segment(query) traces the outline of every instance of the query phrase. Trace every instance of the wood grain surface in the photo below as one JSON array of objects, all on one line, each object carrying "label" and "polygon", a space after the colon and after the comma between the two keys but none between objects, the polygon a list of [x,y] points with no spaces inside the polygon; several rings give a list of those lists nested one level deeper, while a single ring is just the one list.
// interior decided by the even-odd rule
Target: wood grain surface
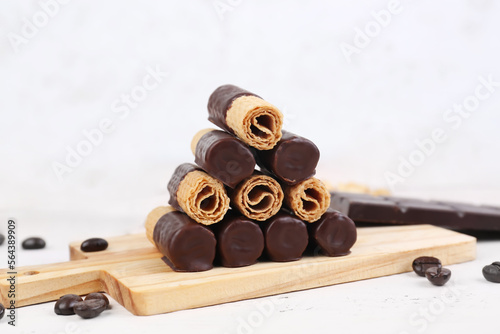
[{"label": "wood grain surface", "polygon": [[[86,253],[80,250],[81,241],[72,243],[70,247],[71,262],[17,268],[16,281],[16,307],[56,300],[62,295],[70,293],[82,295],[103,290],[135,315],[150,315],[223,303],[348,282],[412,271],[411,264],[414,258],[425,255],[439,257],[445,265],[474,260],[476,250],[476,241],[473,237],[430,225],[410,226],[367,227],[358,228],[358,239],[350,255],[342,257],[306,256],[298,261],[282,263],[270,262],[261,262],[251,266],[239,268],[229,268],[217,267],[209,271],[194,273],[173,272],[161,259],[161,255],[143,234],[123,236],[108,239],[109,247],[104,252]],[[5,268],[0,273],[0,301],[7,306],[10,301],[8,296],[10,285],[6,279],[11,276]]]}]

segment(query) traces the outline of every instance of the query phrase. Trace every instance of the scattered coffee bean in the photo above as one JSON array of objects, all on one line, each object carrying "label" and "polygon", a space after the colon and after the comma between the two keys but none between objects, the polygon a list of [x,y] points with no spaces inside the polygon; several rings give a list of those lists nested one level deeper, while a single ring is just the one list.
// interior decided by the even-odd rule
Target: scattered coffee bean
[{"label": "scattered coffee bean", "polygon": [[44,240],[42,238],[36,237],[30,237],[32,238],[25,239],[22,244],[22,248],[25,249],[40,249],[44,248],[46,244]]},{"label": "scattered coffee bean", "polygon": [[104,294],[100,293],[91,293],[85,297],[85,300],[90,300],[95,299],[104,300],[106,304],[106,307],[109,306],[109,301],[108,299]]},{"label": "scattered coffee bean", "polygon": [[62,296],[56,303],[54,309],[55,313],[59,315],[71,315],[75,314],[74,309],[73,309],[75,304],[82,301],[83,299],[79,296],[75,294],[69,294]]},{"label": "scattered coffee bean", "polygon": [[440,260],[434,257],[423,256],[415,259],[412,264],[413,269],[417,275],[424,277],[426,276],[425,273],[428,268],[435,267],[441,268],[442,267],[441,262]]},{"label": "scattered coffee bean", "polygon": [[86,300],[79,302],[74,305],[74,312],[83,318],[87,319],[96,317],[106,309],[106,302],[101,299],[89,299],[91,300]]},{"label": "scattered coffee bean", "polygon": [[0,234],[0,245],[2,245],[5,239],[4,235],[2,234]]},{"label": "scattered coffee bean", "polygon": [[81,243],[81,247],[80,247],[82,251],[87,252],[93,252],[105,250],[108,246],[108,242],[104,239],[100,238],[90,238]]},{"label": "scattered coffee bean", "polygon": [[482,271],[485,278],[487,280],[491,282],[500,283],[500,262],[494,262],[490,265],[488,265],[484,267]]},{"label": "scattered coffee bean", "polygon": [[451,272],[448,268],[431,267],[426,270],[425,275],[429,281],[433,284],[437,286],[441,286],[447,283],[449,280],[451,276]]},{"label": "scattered coffee bean", "polygon": [[5,313],[5,306],[4,308],[3,304],[0,303],[0,319],[2,319]]}]

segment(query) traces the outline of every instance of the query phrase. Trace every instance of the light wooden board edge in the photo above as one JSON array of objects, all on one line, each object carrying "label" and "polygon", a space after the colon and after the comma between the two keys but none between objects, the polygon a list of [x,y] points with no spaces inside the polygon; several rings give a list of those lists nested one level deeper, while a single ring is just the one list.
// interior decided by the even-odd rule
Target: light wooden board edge
[{"label": "light wooden board edge", "polygon": [[[426,255],[441,258],[444,265],[455,264],[474,260],[476,255],[476,244],[474,239],[440,247],[417,249],[402,253],[376,254],[356,259],[341,258],[303,259],[294,263],[280,264],[263,268],[267,263],[260,263],[254,266],[254,270],[240,273],[236,279],[230,274],[212,289],[209,281],[204,283],[201,279],[185,280],[181,284],[169,283],[159,283],[145,287],[135,287],[127,288],[131,283],[131,279],[118,279],[121,289],[127,289],[133,303],[126,305],[127,309],[137,315],[146,315],[163,313],[267,296],[296,291],[379,277],[413,271],[410,264],[417,257]],[[224,268],[217,268],[213,270],[217,270],[224,272]]]},{"label": "light wooden board edge", "polygon": [[[135,315],[149,315],[283,293],[411,271],[411,262],[415,257],[426,255],[439,257],[445,265],[469,261],[475,258],[475,238],[433,226],[420,225],[416,227],[381,227],[359,229],[359,244],[353,248],[353,252],[350,256],[336,258],[320,257],[306,257],[299,261],[284,263],[266,262],[243,268],[217,268],[201,273],[169,273],[174,280],[165,280],[163,269],[168,270],[158,257],[162,256],[151,245],[144,242],[145,236],[116,237],[123,242],[120,247],[109,238],[110,244],[116,245],[103,253],[85,253],[88,259],[50,265],[19,268],[19,281],[24,287],[18,291],[17,307],[57,299],[62,295],[68,293],[86,294],[97,291],[105,291]],[[151,282],[147,284],[137,284],[136,280],[144,280],[140,273],[131,277],[120,267],[125,260],[129,266],[141,268],[148,265],[158,267],[162,273],[150,275]],[[396,238],[405,243],[412,250],[406,251],[380,251],[390,244],[378,245],[376,238],[381,236],[379,229],[383,229],[385,238]],[[4,282],[7,270],[0,270],[0,298],[5,300],[7,286]],[[419,248],[414,242],[421,237],[426,239],[426,247]],[[27,276],[22,273],[40,270],[40,275]],[[412,238],[404,238],[398,234],[402,231],[407,231]],[[44,292],[40,293],[41,283],[48,285]],[[79,243],[72,243],[72,248],[79,247]],[[156,276],[160,277],[161,281],[153,281]],[[139,248],[130,245],[131,241],[136,246],[140,244]],[[76,251],[74,256],[83,256]],[[146,251],[140,252],[146,244]],[[365,254],[359,254],[364,248]],[[205,293],[210,288],[210,294]],[[443,238],[449,239],[445,243]]]}]

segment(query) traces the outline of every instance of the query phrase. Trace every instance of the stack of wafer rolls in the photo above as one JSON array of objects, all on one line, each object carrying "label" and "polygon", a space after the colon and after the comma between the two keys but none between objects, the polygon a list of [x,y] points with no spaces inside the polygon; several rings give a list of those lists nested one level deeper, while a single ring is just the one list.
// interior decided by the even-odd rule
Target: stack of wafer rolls
[{"label": "stack of wafer rolls", "polygon": [[330,209],[330,193],[323,182],[314,177],[320,156],[317,146],[310,140],[282,129],[284,116],[275,106],[253,93],[233,85],[219,86],[210,96],[208,104],[208,119],[220,129],[202,129],[195,134],[191,143],[191,150],[194,156],[194,163],[183,163],[176,168],[168,183],[169,205],[156,208],[146,218],[146,229],[148,238],[163,255],[163,260],[173,271],[201,271],[211,269],[214,264],[229,267],[241,267],[267,260],[281,262],[299,260],[309,246],[328,256],[346,256],[357,239],[355,224],[346,216]]}]

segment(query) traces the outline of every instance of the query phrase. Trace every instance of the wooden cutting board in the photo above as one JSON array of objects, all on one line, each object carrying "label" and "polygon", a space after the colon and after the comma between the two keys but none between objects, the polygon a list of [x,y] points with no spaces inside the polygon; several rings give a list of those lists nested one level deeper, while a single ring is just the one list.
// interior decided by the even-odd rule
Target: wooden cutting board
[{"label": "wooden cutting board", "polygon": [[[104,291],[135,315],[151,315],[259,297],[412,271],[411,264],[414,258],[425,255],[439,257],[445,265],[474,260],[476,250],[476,241],[473,237],[430,225],[413,226],[368,227],[358,228],[358,239],[350,255],[342,257],[310,256],[297,261],[284,263],[264,262],[241,268],[226,268],[218,267],[208,271],[195,273],[175,273],[160,259],[162,255],[153,247],[144,234],[108,238],[109,246],[107,250],[94,253],[84,253],[79,250],[81,241],[70,244],[71,261],[55,264],[17,268],[16,307],[56,300],[62,295],[70,293],[82,295],[93,292]],[[0,300],[5,305],[9,304],[8,293],[7,270],[3,268],[0,272]]]}]

